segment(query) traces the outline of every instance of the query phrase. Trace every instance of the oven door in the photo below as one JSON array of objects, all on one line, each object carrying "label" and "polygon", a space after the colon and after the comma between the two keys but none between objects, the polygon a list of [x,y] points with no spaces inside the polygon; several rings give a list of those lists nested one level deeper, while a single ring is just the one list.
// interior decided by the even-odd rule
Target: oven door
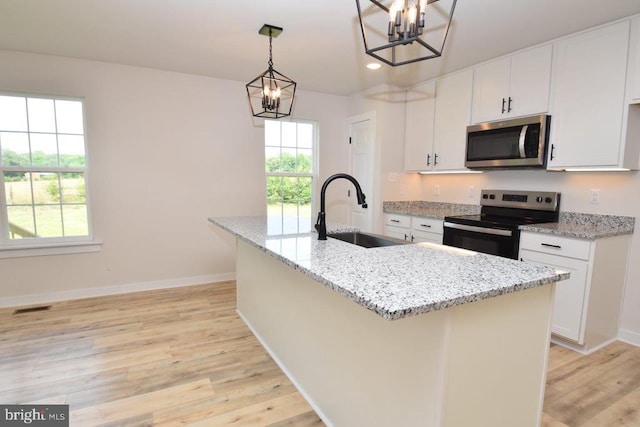
[{"label": "oven door", "polygon": [[443,244],[470,250],[514,259],[518,258],[519,232],[514,230],[454,223],[449,221],[444,221],[444,227]]}]

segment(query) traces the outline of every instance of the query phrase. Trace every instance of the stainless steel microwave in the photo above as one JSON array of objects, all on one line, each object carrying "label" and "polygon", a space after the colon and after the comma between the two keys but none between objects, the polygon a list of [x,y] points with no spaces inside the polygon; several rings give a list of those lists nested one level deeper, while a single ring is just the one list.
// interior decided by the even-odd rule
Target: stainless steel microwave
[{"label": "stainless steel microwave", "polygon": [[466,157],[465,166],[471,169],[531,168],[545,168],[550,122],[550,115],[538,115],[502,121],[491,122],[467,127]]}]

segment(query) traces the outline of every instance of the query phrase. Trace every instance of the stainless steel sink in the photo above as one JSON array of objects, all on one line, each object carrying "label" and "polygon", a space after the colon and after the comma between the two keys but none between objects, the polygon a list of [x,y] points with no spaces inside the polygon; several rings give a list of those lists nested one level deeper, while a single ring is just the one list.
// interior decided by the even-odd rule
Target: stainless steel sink
[{"label": "stainless steel sink", "polygon": [[400,245],[410,243],[403,240],[369,233],[355,232],[342,232],[338,233],[328,233],[326,236],[363,247],[367,248],[371,248],[387,246]]}]

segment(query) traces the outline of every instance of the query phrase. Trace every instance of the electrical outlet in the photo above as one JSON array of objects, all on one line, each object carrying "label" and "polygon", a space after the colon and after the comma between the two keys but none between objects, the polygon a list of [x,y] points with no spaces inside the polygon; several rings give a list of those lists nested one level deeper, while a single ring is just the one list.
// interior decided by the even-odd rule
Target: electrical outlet
[{"label": "electrical outlet", "polygon": [[590,198],[589,200],[591,204],[599,204],[600,200],[600,189],[591,189],[590,192]]},{"label": "electrical outlet", "polygon": [[433,193],[435,196],[439,196],[441,191],[439,183],[434,185]]},{"label": "electrical outlet", "polygon": [[475,194],[475,189],[473,185],[470,185],[468,188],[468,198],[474,198]]}]

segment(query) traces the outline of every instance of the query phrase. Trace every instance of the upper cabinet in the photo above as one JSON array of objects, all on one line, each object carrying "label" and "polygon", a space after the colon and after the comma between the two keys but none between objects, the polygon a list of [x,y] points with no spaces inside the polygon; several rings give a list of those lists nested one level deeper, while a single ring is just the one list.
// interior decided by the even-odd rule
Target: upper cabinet
[{"label": "upper cabinet", "polygon": [[466,139],[466,128],[470,123],[473,74],[472,70],[466,70],[443,77],[414,87],[408,90],[405,115],[405,139],[404,166],[406,171],[468,171],[464,166]]},{"label": "upper cabinet", "polygon": [[624,142],[622,135],[623,116],[626,111],[625,104],[625,87],[630,24],[627,20],[557,41],[555,48],[550,143],[548,165],[550,169],[573,167],[584,168],[625,167]]},{"label": "upper cabinet", "polygon": [[434,130],[434,170],[454,170],[467,171],[464,165],[466,152],[466,127],[470,125],[472,96],[473,70],[470,69],[448,75],[437,80],[436,87],[435,117]]},{"label": "upper cabinet", "polygon": [[434,80],[426,83],[407,89],[405,109],[405,136],[404,159],[404,169],[407,171],[420,171],[431,169],[433,162],[433,146],[435,111],[436,83]]},{"label": "upper cabinet", "polygon": [[474,68],[473,87],[473,99],[472,122],[478,123],[534,114],[544,113],[548,111],[551,73],[552,45],[549,44],[530,49],[493,61],[481,65]]},{"label": "upper cabinet", "polygon": [[629,56],[629,71],[628,71],[630,91],[629,96],[630,102],[637,104],[640,103],[640,16],[636,16],[632,21],[631,38]]}]

